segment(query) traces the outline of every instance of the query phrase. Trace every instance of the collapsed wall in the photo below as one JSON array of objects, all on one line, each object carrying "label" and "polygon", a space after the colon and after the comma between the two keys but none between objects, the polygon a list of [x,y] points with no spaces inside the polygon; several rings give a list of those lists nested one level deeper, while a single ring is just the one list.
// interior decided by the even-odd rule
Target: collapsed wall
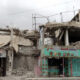
[{"label": "collapsed wall", "polygon": [[[72,22],[64,22],[64,23],[48,23],[44,27],[45,28],[45,32],[49,33],[49,37],[50,37],[54,39],[54,41],[57,41],[53,43],[56,43],[56,45],[62,45],[62,46],[64,45],[67,46],[65,44],[68,43],[68,45],[70,45],[70,46],[73,45],[73,43],[77,42],[77,41],[80,41],[80,35],[79,34],[80,34],[80,22],[75,22],[75,21],[72,21]],[[53,36],[53,33],[54,33],[54,36]],[[50,35],[51,35],[51,36]],[[55,44],[54,44],[55,45]]]},{"label": "collapsed wall", "polygon": [[33,70],[34,66],[33,68],[34,64],[34,62],[33,64],[34,60],[33,57],[21,55],[15,55],[14,60],[14,65],[13,70],[16,71],[12,74],[21,75],[22,75],[28,72],[29,71],[33,71],[34,69]]},{"label": "collapsed wall", "polygon": [[[13,75],[20,75],[21,76],[21,75],[27,74],[28,72],[33,72],[31,74],[33,74],[34,73],[34,68],[35,68],[35,66],[37,65],[38,62],[38,56],[36,56],[38,53],[36,52],[36,55],[34,55],[35,51],[33,50],[33,47],[25,47],[26,49],[24,49],[23,48],[21,50],[19,50],[19,53],[16,54],[14,55],[14,62],[13,62]],[[24,46],[21,46],[21,47],[24,47]],[[20,53],[21,52],[21,53]]]}]

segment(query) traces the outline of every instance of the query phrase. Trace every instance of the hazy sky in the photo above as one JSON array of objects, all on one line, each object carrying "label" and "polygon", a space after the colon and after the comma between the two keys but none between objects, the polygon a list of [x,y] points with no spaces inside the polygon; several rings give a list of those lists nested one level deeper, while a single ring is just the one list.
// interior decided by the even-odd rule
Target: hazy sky
[{"label": "hazy sky", "polygon": [[[53,15],[56,13],[59,13],[65,11],[71,11],[73,10],[73,6],[74,4],[74,8],[75,10],[80,8],[80,0],[0,0],[0,27],[4,27],[8,25],[10,25],[12,27],[16,27],[22,29],[33,29],[32,26],[32,14],[36,14],[34,13],[44,15],[46,16]],[[55,19],[59,20],[61,18],[59,18],[60,16],[56,17],[50,17],[50,20],[55,21],[57,20]],[[47,20],[45,19],[41,20],[43,19],[38,20],[40,19],[36,20],[40,22],[38,23],[47,22]],[[65,18],[64,20],[68,19],[67,16]],[[72,16],[72,12],[71,14],[70,18]],[[67,15],[67,14],[69,13],[65,14]],[[63,15],[65,15],[64,13]]]}]

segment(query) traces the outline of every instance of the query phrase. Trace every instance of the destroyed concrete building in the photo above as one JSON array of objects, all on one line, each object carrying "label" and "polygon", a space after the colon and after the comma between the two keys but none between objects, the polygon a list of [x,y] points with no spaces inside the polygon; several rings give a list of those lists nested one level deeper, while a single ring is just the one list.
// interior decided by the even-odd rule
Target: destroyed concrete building
[{"label": "destroyed concrete building", "polygon": [[13,75],[21,75],[26,74],[26,73],[31,71],[32,73],[34,70],[34,66],[38,64],[37,63],[36,61],[38,60],[37,56],[40,54],[38,54],[39,52],[36,47],[37,46],[33,46],[37,44],[33,44],[35,43],[34,40],[31,39],[31,41],[29,38],[25,38],[29,35],[25,35],[22,33],[24,32],[17,29],[0,29],[0,76]]},{"label": "destroyed concrete building", "polygon": [[[47,27],[46,31],[50,31],[54,33],[49,34],[55,37],[56,41],[57,44],[59,45],[63,45],[67,44],[65,45],[69,44],[67,45],[71,44],[70,45],[74,42],[79,41],[79,35],[78,35],[80,32],[80,26],[79,28],[80,24],[79,22],[67,22],[63,23],[52,23],[48,24],[50,23],[46,24],[46,29]],[[69,35],[68,39],[69,38],[70,43],[65,44],[67,43],[64,42],[65,32],[66,34],[65,30],[68,30]],[[48,28],[49,28],[49,29],[48,30]],[[53,28],[54,28],[54,29],[53,30]],[[75,34],[76,34],[76,35],[75,36]]]},{"label": "destroyed concrete building", "polygon": [[[79,37],[80,29],[80,12],[76,14],[71,20],[72,21],[60,23],[48,23],[44,26],[46,26],[45,30],[49,32],[50,30],[50,34],[48,35],[51,35],[55,37],[56,39],[56,43],[57,41],[58,45],[65,45],[66,43],[62,40],[66,39],[63,37],[67,36],[65,35],[66,31],[65,30],[69,31],[67,33],[69,36],[68,35],[69,43],[68,42],[67,45],[71,45],[75,42],[80,41],[80,35]],[[54,33],[51,33],[52,32]],[[62,44],[62,42],[63,42],[63,43]]]},{"label": "destroyed concrete building", "polygon": [[42,50],[41,54],[42,62],[41,60],[42,65],[41,63],[42,67],[41,65],[42,71],[42,76],[46,76],[50,77],[48,76],[54,77],[52,76],[56,77],[55,76],[63,77],[61,76],[65,77],[80,76],[80,62],[79,64],[80,60],[80,34],[79,36],[80,32],[80,11],[72,20],[68,22],[58,23],[48,23],[44,25],[40,26],[40,36],[41,40],[40,38],[42,44],[41,45],[41,52]]},{"label": "destroyed concrete building", "polygon": [[29,73],[30,77],[41,76],[53,77],[54,76],[74,76],[80,76],[80,63],[79,65],[80,59],[80,34],[79,36],[80,30],[80,13],[78,13],[71,21],[62,23],[48,23],[44,25],[40,26],[40,33],[37,31],[31,31],[27,30],[21,31],[17,29],[0,29],[0,76],[11,75],[17,75],[19,76],[24,75]]}]

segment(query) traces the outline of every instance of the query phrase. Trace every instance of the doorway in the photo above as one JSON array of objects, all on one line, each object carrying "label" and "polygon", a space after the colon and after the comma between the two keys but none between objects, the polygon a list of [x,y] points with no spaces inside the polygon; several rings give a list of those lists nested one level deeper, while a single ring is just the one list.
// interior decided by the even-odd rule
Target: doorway
[{"label": "doorway", "polygon": [[48,67],[49,75],[50,77],[57,76],[67,76],[68,70],[68,59],[66,58],[48,58]]},{"label": "doorway", "polygon": [[6,58],[2,58],[1,56],[0,61],[0,76],[6,76]]}]

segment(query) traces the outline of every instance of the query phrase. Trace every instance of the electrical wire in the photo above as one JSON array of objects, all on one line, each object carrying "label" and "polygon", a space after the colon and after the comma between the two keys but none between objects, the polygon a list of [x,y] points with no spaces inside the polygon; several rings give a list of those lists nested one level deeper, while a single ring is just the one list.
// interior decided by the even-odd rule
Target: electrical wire
[{"label": "electrical wire", "polygon": [[[48,7],[45,7],[43,8],[32,9],[25,11],[24,11],[13,13],[7,14],[10,15],[16,15],[25,13],[29,11],[36,10],[40,10],[41,9],[41,10],[46,8]],[[59,6],[63,4],[67,4],[73,1],[68,1],[66,2],[58,4],[55,4],[49,7],[54,7]]]}]

